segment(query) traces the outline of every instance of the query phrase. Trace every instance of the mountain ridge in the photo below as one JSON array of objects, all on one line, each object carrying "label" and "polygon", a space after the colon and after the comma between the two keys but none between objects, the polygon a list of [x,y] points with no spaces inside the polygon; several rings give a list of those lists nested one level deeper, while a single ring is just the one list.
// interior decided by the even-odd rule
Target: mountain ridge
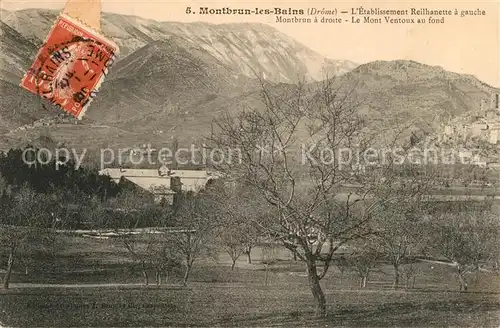
[{"label": "mountain ridge", "polygon": [[[284,55],[288,47],[295,47],[295,41],[270,26],[250,23],[236,24],[223,24],[159,22],[136,17],[104,14],[103,28],[127,53],[112,67],[95,100],[90,107],[82,125],[57,124],[53,126],[12,132],[4,134],[9,141],[26,137],[34,140],[41,129],[50,129],[60,141],[67,141],[68,145],[85,147],[113,145],[131,146],[137,142],[143,143],[169,140],[174,137],[189,143],[209,133],[213,119],[225,112],[234,113],[249,107],[263,108],[261,84],[257,77],[264,75],[267,88],[279,95],[291,95],[299,74],[314,75],[323,64],[324,58],[299,48],[292,56]],[[488,85],[473,76],[450,72],[442,68],[407,60],[376,61],[357,66],[333,77],[337,86],[354,90],[353,95],[361,101],[360,110],[366,112],[379,128],[388,130],[411,124],[416,129],[429,133],[438,128],[442,122],[477,109],[482,99],[499,90]],[[29,57],[35,55],[35,50],[56,18],[56,11],[28,10],[9,15],[8,21],[12,24],[1,36],[12,49],[2,50],[2,56],[18,55],[17,65],[25,65]],[[14,85],[15,78],[10,77],[11,81],[0,84],[7,96],[0,100],[0,132],[8,132],[33,120],[55,115],[39,98]],[[321,81],[305,80],[308,91],[321,86]],[[300,59],[303,53],[312,55],[312,60]],[[13,105],[24,109],[11,115]],[[16,42],[25,45],[25,49],[15,48]],[[266,33],[254,32],[259,29],[270,30]],[[34,19],[33,27],[26,24]],[[272,33],[282,37],[275,40]],[[294,67],[297,61],[303,66]],[[272,63],[262,67],[262,62]],[[226,35],[220,31],[231,32]]]},{"label": "mountain ridge", "polygon": [[[162,39],[167,39],[173,36],[181,37],[186,41],[203,48],[230,66],[238,68],[239,73],[251,78],[254,77],[254,71],[265,74],[267,79],[276,82],[296,82],[298,78],[303,78],[309,81],[319,81],[327,74],[343,74],[358,65],[347,60],[335,60],[326,58],[271,26],[260,23],[245,23],[237,28],[238,24],[213,24],[202,22],[187,23],[171,22],[161,22],[130,15],[122,15],[104,12],[102,16],[102,30],[104,34],[118,44],[121,49],[119,61],[148,43]],[[6,12],[2,15],[2,21],[12,27],[28,40],[38,45],[42,43],[59,13],[53,10],[27,9],[18,11]],[[26,26],[28,21],[34,26]]]}]

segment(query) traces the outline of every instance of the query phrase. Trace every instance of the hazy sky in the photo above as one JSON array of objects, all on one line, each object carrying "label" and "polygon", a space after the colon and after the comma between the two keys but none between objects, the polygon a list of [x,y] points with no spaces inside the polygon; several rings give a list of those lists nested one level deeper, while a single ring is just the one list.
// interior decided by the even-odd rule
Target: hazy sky
[{"label": "hazy sky", "polygon": [[[432,65],[438,65],[455,72],[473,74],[490,84],[500,88],[500,0],[476,1],[400,1],[345,1],[341,2],[327,1],[290,1],[286,2],[270,1],[209,1],[189,0],[179,1],[157,0],[101,0],[103,11],[140,16],[162,21],[180,21],[184,22],[201,21],[214,23],[231,22],[257,22],[266,23],[280,30],[321,54],[332,59],[347,59],[360,63],[377,60],[409,59]],[[228,6],[232,8],[280,8],[306,9],[310,7],[343,10],[349,10],[362,6],[366,8],[396,9],[425,8],[436,10],[442,9],[459,11],[480,9],[486,11],[486,16],[447,16],[444,24],[374,24],[330,23],[304,24],[276,23],[276,15],[188,15],[185,10],[189,5],[197,11],[200,6],[214,8]],[[39,7],[57,9],[63,9],[65,1],[49,0],[0,0],[2,8],[9,10]],[[350,20],[350,14],[342,17]],[[428,15],[420,16],[427,19]]]}]

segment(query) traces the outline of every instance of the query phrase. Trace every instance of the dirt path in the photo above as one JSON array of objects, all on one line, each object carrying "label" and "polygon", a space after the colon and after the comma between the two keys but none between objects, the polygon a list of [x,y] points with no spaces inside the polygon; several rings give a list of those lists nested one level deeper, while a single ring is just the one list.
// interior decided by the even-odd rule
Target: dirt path
[{"label": "dirt path", "polygon": [[132,287],[143,286],[143,283],[130,283],[126,284],[122,283],[113,283],[91,284],[49,284],[27,283],[11,283],[9,288],[90,288],[113,287]]}]

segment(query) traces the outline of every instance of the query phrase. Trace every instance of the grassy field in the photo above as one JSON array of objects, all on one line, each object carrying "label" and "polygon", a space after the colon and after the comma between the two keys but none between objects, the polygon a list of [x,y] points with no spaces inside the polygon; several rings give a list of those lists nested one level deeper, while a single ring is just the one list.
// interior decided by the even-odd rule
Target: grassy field
[{"label": "grassy field", "polygon": [[[347,271],[343,277],[335,266],[322,282],[328,300],[328,317],[321,320],[313,319],[314,304],[307,282],[303,265],[290,259],[289,253],[283,249],[277,252],[277,262],[268,268],[268,274],[261,262],[262,250],[256,247],[253,254],[253,264],[247,264],[242,256],[235,269],[231,271],[228,257],[221,253],[217,261],[202,260],[195,266],[187,288],[179,285],[181,272],[175,272],[166,286],[143,285],[140,271],[128,259],[126,251],[113,241],[76,238],[57,255],[57,263],[47,264],[44,275],[33,272],[26,275],[19,268],[13,278],[12,289],[0,291],[0,326],[68,327],[73,326],[126,326],[130,327],[145,326],[232,326],[295,326],[310,327],[341,326],[364,327],[401,326],[438,327],[449,326],[499,327],[500,321],[500,278],[485,272],[471,278],[469,291],[460,293],[451,266],[420,262],[422,273],[416,280],[415,288],[410,290],[391,290],[392,271],[390,266],[382,264],[372,273],[365,289],[359,289],[356,274]],[[55,287],[46,284],[72,284],[71,288]],[[106,284],[115,284],[96,287],[87,284]]]},{"label": "grassy field", "polygon": [[2,316],[1,321],[4,326],[35,326],[39,327],[98,326],[254,326],[296,325],[301,326],[366,326],[371,327],[394,326],[439,326],[498,327],[500,306],[497,294],[488,294],[445,292],[438,291],[416,292],[370,290],[326,290],[329,304],[329,316],[323,320],[315,320],[313,316],[313,304],[307,286],[271,286],[267,287],[249,284],[206,284],[194,283],[189,287],[157,287],[83,288],[54,288],[14,289],[2,295],[1,300]]}]

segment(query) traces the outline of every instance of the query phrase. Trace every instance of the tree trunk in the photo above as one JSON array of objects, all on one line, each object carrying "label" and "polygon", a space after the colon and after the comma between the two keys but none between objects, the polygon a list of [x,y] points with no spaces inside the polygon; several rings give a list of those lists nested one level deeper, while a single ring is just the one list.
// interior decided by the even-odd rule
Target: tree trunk
[{"label": "tree trunk", "polygon": [[233,261],[232,259],[231,271],[233,271],[235,266],[236,260],[235,258]]},{"label": "tree trunk", "polygon": [[316,265],[315,260],[309,260],[307,263],[307,269],[310,286],[313,296],[316,302],[316,317],[326,317],[326,299],[321,287],[319,278],[317,273],[317,269]]},{"label": "tree trunk", "polygon": [[460,291],[467,291],[468,286],[465,278],[463,273],[462,272],[458,272],[458,276],[460,284]]},{"label": "tree trunk", "polygon": [[156,282],[158,286],[162,284],[162,275],[160,270],[157,270],[156,273]]},{"label": "tree trunk", "polygon": [[247,263],[250,264],[252,263],[251,256],[251,247],[248,247],[246,251],[245,252],[246,256],[247,254]]},{"label": "tree trunk", "polygon": [[368,278],[366,274],[364,277],[363,275],[362,282],[362,288],[366,288],[367,284],[367,280]]},{"label": "tree trunk", "polygon": [[10,251],[9,256],[7,268],[7,270],[4,276],[3,283],[3,287],[4,289],[8,289],[9,288],[10,280],[12,272],[14,261],[15,253],[15,249],[13,246]]},{"label": "tree trunk", "polygon": [[146,267],[144,262],[143,261],[141,265],[142,267],[142,272],[144,280],[144,284],[147,285],[149,284],[148,276]]},{"label": "tree trunk", "polygon": [[415,282],[416,278],[415,275],[412,279],[412,289],[416,288],[415,287]]},{"label": "tree trunk", "polygon": [[187,262],[186,268],[183,279],[183,285],[186,286],[187,286],[187,281],[192,267],[192,263]]},{"label": "tree trunk", "polygon": [[399,265],[393,265],[394,269],[394,277],[392,289],[397,289],[399,285],[399,278],[400,274],[399,269]]}]

